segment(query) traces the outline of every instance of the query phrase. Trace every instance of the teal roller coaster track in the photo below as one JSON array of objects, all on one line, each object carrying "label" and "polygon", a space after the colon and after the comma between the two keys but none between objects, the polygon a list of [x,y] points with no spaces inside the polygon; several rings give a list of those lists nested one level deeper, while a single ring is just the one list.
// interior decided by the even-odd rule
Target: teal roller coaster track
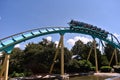
[{"label": "teal roller coaster track", "polygon": [[80,27],[84,25],[82,25],[78,26],[80,25],[75,25],[73,26],[78,28],[74,29],[71,29],[71,24],[70,27],[51,27],[39,28],[30,30],[16,34],[10,36],[2,39],[0,39],[0,51],[4,51],[8,54],[11,53],[12,50],[16,44],[20,43],[25,41],[36,37],[45,35],[50,34],[58,33],[62,35],[64,35],[66,33],[77,33],[89,35],[93,37],[93,38],[97,38],[106,42],[110,44],[114,47],[120,49],[120,44],[118,40],[113,34],[109,33],[108,32],[107,36],[104,36],[104,34],[100,34],[102,33],[93,29],[89,29],[84,27]]}]

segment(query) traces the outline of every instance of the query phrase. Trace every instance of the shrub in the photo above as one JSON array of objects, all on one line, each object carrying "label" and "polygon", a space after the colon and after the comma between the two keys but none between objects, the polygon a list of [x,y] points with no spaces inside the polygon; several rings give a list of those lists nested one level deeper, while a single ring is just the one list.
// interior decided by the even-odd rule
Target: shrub
[{"label": "shrub", "polygon": [[85,72],[91,71],[90,70],[90,69],[92,65],[90,61],[85,60],[81,60],[79,61],[80,71]]},{"label": "shrub", "polygon": [[9,75],[12,77],[24,77],[26,75],[23,73],[18,73],[14,71],[13,74]]},{"label": "shrub", "polygon": [[120,73],[120,66],[118,65],[114,66],[113,65],[114,71],[115,72]]},{"label": "shrub", "polygon": [[67,70],[67,72],[73,72],[71,73],[79,72],[79,67],[80,69],[78,60],[74,59],[72,59],[69,63]]},{"label": "shrub", "polygon": [[101,72],[110,72],[112,68],[113,67],[107,66],[103,66],[100,68]]},{"label": "shrub", "polygon": [[94,66],[93,66],[89,69],[92,71],[96,71],[96,67]]},{"label": "shrub", "polygon": [[69,64],[67,70],[67,72],[77,73],[82,72],[89,72],[91,69],[92,65],[90,61],[84,60],[80,60],[72,59]]}]

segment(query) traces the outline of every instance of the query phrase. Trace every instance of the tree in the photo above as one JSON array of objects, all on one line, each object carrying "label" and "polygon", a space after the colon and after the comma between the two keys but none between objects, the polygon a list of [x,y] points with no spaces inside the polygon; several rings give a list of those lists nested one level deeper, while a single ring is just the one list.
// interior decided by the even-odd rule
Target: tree
[{"label": "tree", "polygon": [[71,50],[74,56],[75,55],[81,55],[83,53],[83,49],[85,45],[84,45],[82,41],[78,40],[79,41],[76,41],[74,46],[73,46]]},{"label": "tree", "polygon": [[101,55],[101,66],[108,66],[109,64],[107,57],[105,55]]},{"label": "tree", "polygon": [[[69,62],[71,61],[72,54],[65,46],[64,51],[64,60],[65,72],[69,66]],[[61,63],[61,49],[59,49],[59,54],[58,52],[57,60],[55,61],[57,61],[54,67],[55,72],[57,69],[57,73],[60,73]]]},{"label": "tree", "polygon": [[25,52],[25,56],[26,60],[25,59],[26,68],[31,70],[32,72],[36,74],[39,73],[47,73],[49,69],[51,62],[52,64],[52,59],[55,53],[55,48],[52,41],[51,43],[50,41],[49,45],[45,39],[42,40],[44,41],[42,41],[37,44],[33,43],[29,43],[25,49],[24,52]]},{"label": "tree", "polygon": [[14,48],[10,56],[10,67],[9,72],[11,75],[14,71],[17,72],[24,72],[25,67],[24,69],[24,62],[23,64],[24,59],[23,55],[24,57],[24,52],[19,48]]},{"label": "tree", "polygon": [[[83,42],[79,40],[78,40],[72,48],[71,50],[73,54],[79,55],[82,59],[86,59],[86,61],[90,50],[93,45],[93,42],[88,42],[87,44],[83,44]],[[90,56],[89,60],[95,67],[95,59],[94,46],[92,49],[92,52]],[[101,67],[101,53],[99,49],[97,47],[96,49],[98,60],[99,65],[97,66]],[[97,42],[96,45],[97,46],[98,46]]]},{"label": "tree", "polygon": [[[56,46],[54,42],[46,40],[47,39],[43,39],[43,41],[42,41],[37,44],[33,43],[29,43],[25,49],[24,51],[25,53],[25,57],[24,55],[25,60],[26,68],[31,70],[34,74],[41,73],[48,73],[51,65],[53,63],[53,59],[56,51]],[[71,59],[71,55],[70,51],[66,48],[64,48],[65,55],[64,53],[65,59],[65,66],[67,66],[67,64],[70,60]],[[58,73],[60,70],[60,63],[61,59],[60,61],[61,57],[60,59],[61,53],[61,51],[59,51],[58,58],[57,57],[57,62],[56,62],[54,70],[57,71],[55,70],[59,70]]]},{"label": "tree", "polygon": [[79,72],[80,67],[79,64],[78,60],[74,59],[73,59],[68,63],[68,67],[67,70],[66,68],[67,72],[74,73]]},{"label": "tree", "polygon": [[83,59],[87,59],[87,54],[89,51],[89,47],[81,41],[79,40],[77,41],[76,41],[74,46],[72,47],[71,51],[73,54],[74,55],[78,55]]},{"label": "tree", "polygon": [[90,71],[91,67],[92,67],[92,63],[90,61],[84,60],[79,60],[79,62],[80,70],[79,68],[80,72],[86,72]]},{"label": "tree", "polygon": [[[115,48],[111,45],[110,44],[106,44],[104,51],[106,53],[104,53],[110,63],[110,61],[112,56]],[[117,65],[115,59],[115,57],[113,57],[113,59],[111,63],[111,66],[116,65]],[[117,57],[118,57],[118,61],[120,61],[119,57],[120,57],[119,51],[120,50],[116,49]],[[114,54],[114,56],[115,56],[115,55]]]}]

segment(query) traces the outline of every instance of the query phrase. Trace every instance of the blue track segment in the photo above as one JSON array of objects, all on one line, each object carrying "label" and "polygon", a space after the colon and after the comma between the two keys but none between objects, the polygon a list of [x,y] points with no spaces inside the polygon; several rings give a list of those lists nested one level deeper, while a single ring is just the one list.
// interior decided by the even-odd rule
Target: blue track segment
[{"label": "blue track segment", "polygon": [[110,35],[118,42],[116,42],[112,40],[108,39],[108,36],[107,37],[103,37],[102,38],[101,33],[97,32],[98,31],[91,30],[84,28],[77,30],[73,30],[69,28],[71,27],[49,27],[45,28],[40,28],[27,31],[16,34],[5,38],[0,40],[0,51],[5,51],[6,53],[10,53],[11,51],[11,50],[15,47],[13,46],[17,44],[33,38],[45,35],[59,33],[59,34],[70,33],[77,33],[89,35],[95,38],[99,38],[99,39],[104,41],[110,44],[115,47],[120,49],[120,45],[118,40],[115,39],[117,39],[114,35],[108,34],[109,35]]}]

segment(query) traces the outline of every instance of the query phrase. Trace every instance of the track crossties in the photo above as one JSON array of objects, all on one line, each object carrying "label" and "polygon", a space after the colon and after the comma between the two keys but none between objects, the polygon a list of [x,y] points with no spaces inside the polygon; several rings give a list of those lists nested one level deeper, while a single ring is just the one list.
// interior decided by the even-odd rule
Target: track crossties
[{"label": "track crossties", "polygon": [[[99,27],[95,26],[82,22],[72,20],[69,22],[69,26],[71,27],[47,27],[34,29],[26,31],[16,34],[12,35],[2,39],[0,39],[0,51],[5,51],[7,53],[11,53],[12,50],[16,44],[23,42],[27,40],[41,36],[50,34],[54,34],[58,33],[64,35],[66,33],[76,33],[88,35],[92,36],[93,38],[97,38],[106,42],[112,45],[112,46],[120,49],[120,44],[117,38],[112,34],[106,31],[101,29],[102,28],[97,28]],[[109,40],[109,36],[111,37]]]}]

